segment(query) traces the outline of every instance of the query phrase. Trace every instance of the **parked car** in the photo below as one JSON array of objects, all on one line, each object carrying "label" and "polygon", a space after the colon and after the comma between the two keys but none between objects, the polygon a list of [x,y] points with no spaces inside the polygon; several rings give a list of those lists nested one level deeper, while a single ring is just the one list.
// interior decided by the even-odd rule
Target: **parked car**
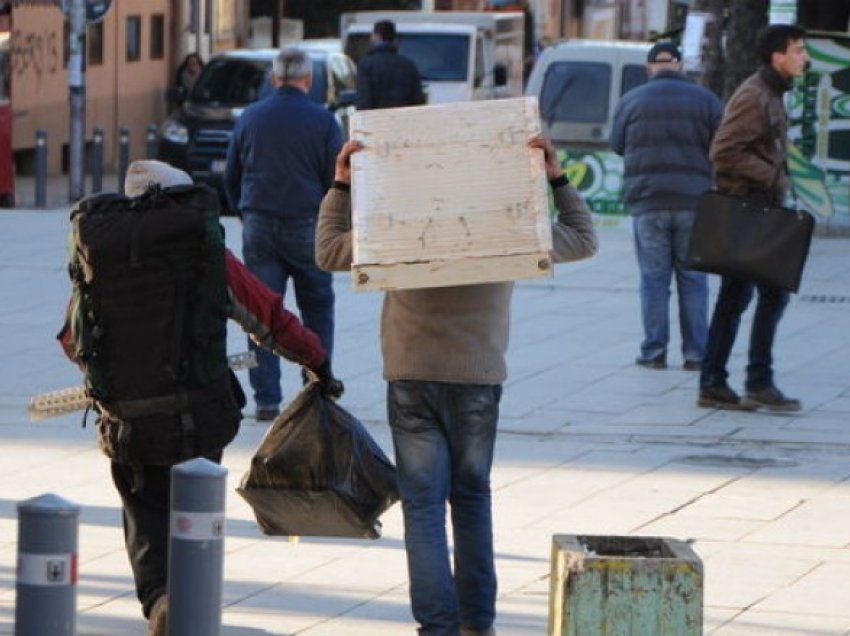
[{"label": "parked car", "polygon": [[565,145],[582,144],[607,149],[609,135],[615,109],[623,94],[647,81],[646,56],[651,44],[642,42],[587,40],[576,39],[562,42],[544,50],[537,61],[527,84],[526,94],[538,96],[541,116],[545,126],[545,132],[557,142]]},{"label": "parked car", "polygon": [[[272,62],[279,49],[241,49],[220,53],[210,59],[191,91],[183,100],[181,106],[161,125],[158,158],[188,172],[196,182],[204,182],[217,189],[221,198],[223,211],[229,212],[222,185],[227,150],[235,122],[246,106],[270,93],[272,89],[269,81]],[[356,86],[356,67],[349,57],[342,52],[338,40],[306,40],[298,43],[311,56],[313,63],[313,83],[309,95],[312,100],[337,113],[353,106]]]}]

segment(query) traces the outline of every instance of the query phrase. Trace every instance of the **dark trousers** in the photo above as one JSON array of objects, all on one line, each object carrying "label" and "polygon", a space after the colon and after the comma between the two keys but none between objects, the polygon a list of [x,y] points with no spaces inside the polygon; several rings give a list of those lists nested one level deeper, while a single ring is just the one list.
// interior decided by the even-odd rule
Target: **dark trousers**
[{"label": "dark trousers", "polygon": [[779,322],[789,301],[789,293],[782,289],[753,283],[724,276],[709,327],[706,353],[703,363],[700,381],[701,388],[716,387],[725,384],[728,377],[727,365],[740,323],[741,316],[748,306],[754,294],[754,290],[758,290],[758,299],[752,324],[748,356],[749,362],[747,367],[745,389],[755,392],[773,385],[772,350]]},{"label": "dark trousers", "polygon": [[[112,478],[123,504],[122,516],[126,548],[132,569],[138,598],[142,605],[143,613],[147,619],[156,600],[166,592],[169,532],[171,476],[171,466],[134,466],[112,462],[111,467]],[[219,464],[222,452],[206,458]]]}]

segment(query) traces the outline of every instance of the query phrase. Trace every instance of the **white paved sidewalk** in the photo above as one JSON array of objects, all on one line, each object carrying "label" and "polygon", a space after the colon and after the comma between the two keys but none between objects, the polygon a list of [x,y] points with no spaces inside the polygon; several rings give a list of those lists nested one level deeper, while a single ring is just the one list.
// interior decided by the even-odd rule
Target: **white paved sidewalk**
[{"label": "white paved sidewalk", "polygon": [[[500,636],[543,635],[547,618],[551,536],[556,533],[633,534],[691,539],[705,566],[705,633],[720,636],[850,635],[850,239],[815,239],[801,294],[793,299],[782,323],[776,349],[777,380],[784,392],[804,400],[804,411],[794,414],[716,412],[695,407],[696,374],[682,371],[674,343],[664,371],[645,370],[633,364],[641,334],[636,272],[628,225],[600,229],[601,251],[593,260],[560,267],[552,281],[520,283],[515,293],[509,365],[493,479],[497,562],[500,584],[497,629]],[[81,504],[78,634],[84,635],[144,635],[146,627],[136,603],[121,534],[119,501],[110,483],[107,460],[95,449],[92,426],[80,428],[81,414],[29,424],[25,408],[31,394],[79,383],[79,373],[63,357],[55,341],[68,291],[64,247],[68,224],[67,209],[48,211],[0,211],[0,544],[0,634],[13,634],[17,502],[50,491]],[[376,541],[268,538],[259,533],[247,506],[233,490],[228,493],[223,635],[390,636],[416,633],[408,607],[400,508],[396,506],[384,516],[384,537]],[[337,328],[336,370],[348,387],[341,403],[360,418],[390,455],[377,336],[380,294],[353,294],[346,276],[337,277]],[[235,489],[265,428],[247,416],[237,439],[224,455],[230,484]],[[733,387],[742,384],[749,313],[730,363]],[[231,352],[244,350],[244,338],[234,325],[229,335]],[[285,367],[284,385],[294,392],[299,382],[297,368]],[[240,244],[238,221],[226,219],[229,244]]]}]

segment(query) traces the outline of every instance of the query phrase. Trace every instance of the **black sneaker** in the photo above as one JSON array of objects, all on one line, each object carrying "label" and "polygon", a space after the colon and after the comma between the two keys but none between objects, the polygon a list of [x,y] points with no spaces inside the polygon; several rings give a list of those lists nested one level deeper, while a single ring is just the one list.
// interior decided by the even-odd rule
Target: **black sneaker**
[{"label": "black sneaker", "polygon": [[255,414],[255,419],[258,421],[272,421],[276,419],[279,414],[279,409],[272,407],[258,407]]},{"label": "black sneaker", "polygon": [[635,363],[639,366],[646,368],[655,369],[666,369],[667,367],[665,357],[661,356],[648,360],[640,357],[636,358]]},{"label": "black sneaker", "polygon": [[726,384],[714,387],[701,388],[699,394],[697,405],[704,408],[713,408],[727,410],[752,411],[759,407],[753,402],[742,400],[739,395]]},{"label": "black sneaker", "polygon": [[698,360],[686,360],[683,364],[683,369],[687,371],[700,371],[702,366],[702,362]]},{"label": "black sneaker", "polygon": [[802,406],[800,400],[787,397],[775,386],[771,386],[764,389],[753,392],[747,391],[745,400],[759,406],[765,407],[767,410],[781,412],[791,412],[801,410]]}]

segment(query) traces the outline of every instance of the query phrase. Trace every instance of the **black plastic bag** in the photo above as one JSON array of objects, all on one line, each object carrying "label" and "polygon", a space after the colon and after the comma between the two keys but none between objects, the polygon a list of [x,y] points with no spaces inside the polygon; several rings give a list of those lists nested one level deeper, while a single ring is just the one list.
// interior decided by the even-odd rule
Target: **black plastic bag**
[{"label": "black plastic bag", "polygon": [[365,538],[379,538],[381,529],[379,516],[398,500],[395,468],[359,421],[336,403],[322,395],[316,382],[310,382],[273,423],[259,446],[237,491],[252,507],[261,530],[269,535],[333,536]]}]

